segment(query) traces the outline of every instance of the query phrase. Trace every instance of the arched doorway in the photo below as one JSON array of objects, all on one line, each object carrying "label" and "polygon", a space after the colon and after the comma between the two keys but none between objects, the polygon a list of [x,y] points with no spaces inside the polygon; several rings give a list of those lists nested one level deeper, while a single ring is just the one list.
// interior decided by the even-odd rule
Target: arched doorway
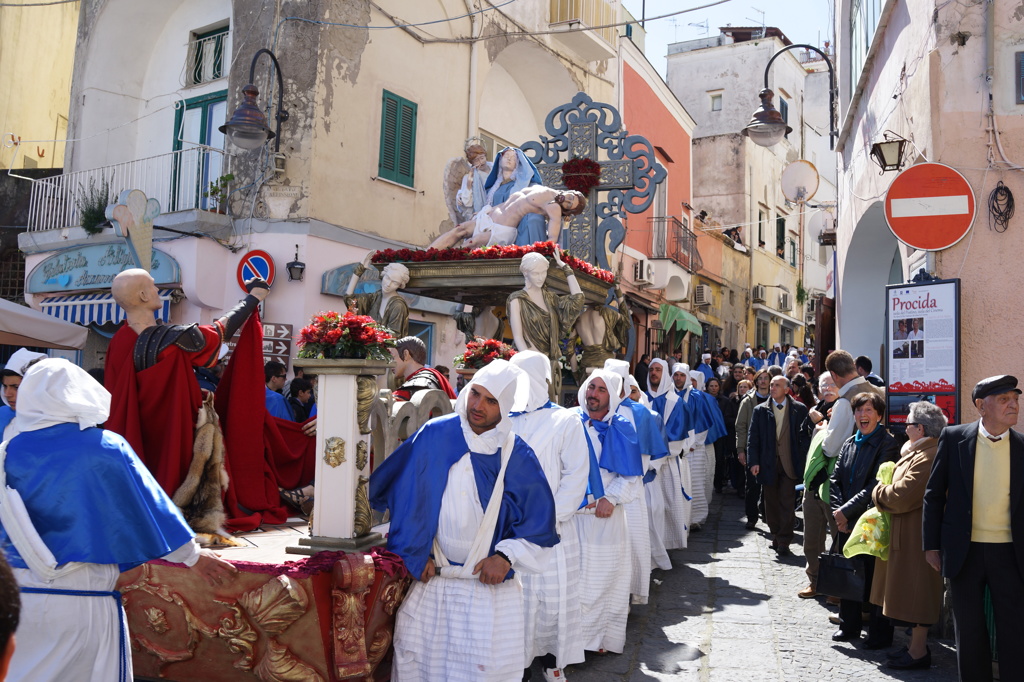
[{"label": "arched doorway", "polygon": [[903,282],[903,261],[898,242],[886,224],[882,202],[876,202],[862,214],[846,252],[837,304],[838,332],[838,347],[850,352],[853,356],[865,355],[871,359],[876,368],[884,367],[881,349],[885,341],[885,285]]}]

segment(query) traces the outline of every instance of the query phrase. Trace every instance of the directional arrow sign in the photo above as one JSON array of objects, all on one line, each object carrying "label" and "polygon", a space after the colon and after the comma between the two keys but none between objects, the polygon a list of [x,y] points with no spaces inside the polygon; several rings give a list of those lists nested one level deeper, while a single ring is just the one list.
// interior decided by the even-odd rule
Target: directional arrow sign
[{"label": "directional arrow sign", "polygon": [[937,163],[921,163],[905,169],[893,181],[885,197],[885,218],[892,232],[903,243],[920,250],[935,251],[951,247],[967,234],[975,218],[975,201],[973,188],[959,172],[948,166]]},{"label": "directional arrow sign", "polygon": [[263,323],[263,333],[265,339],[270,338],[286,340],[290,340],[292,337],[292,332],[293,326],[289,324],[273,323]]}]

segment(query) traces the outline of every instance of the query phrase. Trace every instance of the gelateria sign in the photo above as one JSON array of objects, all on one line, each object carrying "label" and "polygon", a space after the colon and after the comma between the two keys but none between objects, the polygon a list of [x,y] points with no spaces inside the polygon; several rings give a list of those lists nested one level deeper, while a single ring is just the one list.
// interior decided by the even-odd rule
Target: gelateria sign
[{"label": "gelateria sign", "polygon": [[[61,251],[45,259],[32,270],[27,279],[27,289],[29,293],[46,293],[103,289],[109,289],[115,276],[122,271],[135,267],[134,259],[124,244],[106,244],[85,246]],[[176,260],[165,252],[153,248],[151,272],[157,285],[179,284],[181,280],[180,267]]]}]

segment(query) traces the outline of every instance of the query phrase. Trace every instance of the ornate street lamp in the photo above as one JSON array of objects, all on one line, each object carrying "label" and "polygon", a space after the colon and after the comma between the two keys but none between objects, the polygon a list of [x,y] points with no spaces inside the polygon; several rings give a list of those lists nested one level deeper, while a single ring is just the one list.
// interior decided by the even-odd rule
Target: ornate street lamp
[{"label": "ornate street lamp", "polygon": [[906,139],[887,130],[883,134],[883,141],[873,143],[869,154],[881,168],[880,174],[892,170],[899,171],[902,167],[905,147],[907,143]]},{"label": "ornate street lamp", "polygon": [[[235,111],[228,122],[218,128],[232,143],[243,149],[250,150],[257,149],[271,139],[275,140],[275,154],[279,152],[281,123],[288,119],[289,114],[283,107],[283,80],[278,60],[271,50],[262,48],[254,55],[250,68],[249,81],[243,89],[243,102]],[[269,128],[267,118],[256,101],[260,91],[254,86],[256,64],[261,54],[267,54],[273,62],[279,88],[275,131]]]},{"label": "ornate street lamp", "polygon": [[764,74],[764,88],[759,94],[761,105],[753,114],[751,120],[741,132],[747,136],[756,144],[763,147],[770,147],[776,144],[792,130],[785,122],[772,103],[774,93],[769,87],[769,73],[772,63],[786,51],[801,48],[811,50],[822,56],[828,68],[829,78],[829,105],[830,149],[834,150],[834,144],[839,132],[835,128],[835,100],[836,92],[833,66],[826,53],[815,47],[804,44],[795,44],[786,47],[774,54],[766,66]]},{"label": "ornate street lamp", "polygon": [[306,268],[306,264],[298,260],[298,252],[299,246],[296,244],[296,249],[295,260],[287,263],[286,268],[288,272],[288,277],[289,281],[302,281],[304,276],[304,271]]}]

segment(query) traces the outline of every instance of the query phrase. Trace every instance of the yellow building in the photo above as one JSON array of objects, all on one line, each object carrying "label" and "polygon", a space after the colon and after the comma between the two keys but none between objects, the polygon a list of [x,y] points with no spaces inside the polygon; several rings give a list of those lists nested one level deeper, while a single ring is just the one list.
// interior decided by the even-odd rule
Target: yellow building
[{"label": "yellow building", "polygon": [[[0,134],[4,135],[0,148],[0,168],[14,169],[59,168],[63,166],[68,119],[69,103],[80,3],[73,2],[58,5],[17,7],[9,4],[0,8],[0,94]],[[8,147],[12,141],[24,143]]]}]

